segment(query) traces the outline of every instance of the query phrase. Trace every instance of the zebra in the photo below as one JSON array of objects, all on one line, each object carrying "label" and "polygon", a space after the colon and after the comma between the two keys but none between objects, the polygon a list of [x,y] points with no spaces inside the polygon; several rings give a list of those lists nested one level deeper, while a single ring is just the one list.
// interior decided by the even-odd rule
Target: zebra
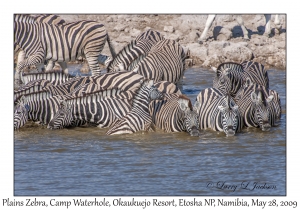
[{"label": "zebra", "polygon": [[152,47],[154,45],[158,42],[165,39],[158,31],[155,31],[151,29],[148,30],[138,35],[135,40],[132,41],[119,52],[116,56],[107,66],[107,72],[113,72],[122,70],[126,70],[134,60],[138,59],[141,55],[145,55],[148,54]]},{"label": "zebra", "polygon": [[150,101],[163,98],[163,94],[154,86],[154,80],[145,79],[141,87],[138,92],[133,99],[132,106],[131,110],[123,117],[115,121],[106,133],[107,135],[126,134],[130,134],[139,131],[152,131],[152,122],[151,117],[149,111],[149,105]]},{"label": "zebra", "polygon": [[[39,124],[47,125],[53,117],[54,113],[57,111],[62,100],[64,100],[66,96],[59,96],[61,95],[54,96],[48,91],[43,90],[41,91],[23,95],[20,100],[15,107],[14,120],[14,129],[18,129],[24,125],[29,119],[35,122],[39,122]],[[70,126],[77,126],[86,125],[86,121],[77,120],[72,122]]]},{"label": "zebra", "polygon": [[68,98],[62,101],[61,105],[49,123],[47,128],[52,129],[61,129],[69,126],[75,121],[85,121],[96,125],[101,128],[109,127],[114,121],[122,117],[131,110],[132,100],[132,94],[119,94],[107,97],[102,95],[107,95],[106,91],[101,91],[100,90],[101,94],[93,93],[78,97],[74,97]]},{"label": "zebra", "polygon": [[206,88],[199,93],[196,99],[194,106],[197,111],[200,129],[205,129],[210,128],[215,131],[222,131],[228,136],[234,136],[237,132],[241,132],[243,125],[243,121],[242,116],[237,105],[231,96],[227,94],[223,95],[220,91],[214,88]]},{"label": "zebra", "polygon": [[[256,63],[252,65],[246,65],[252,62],[253,64],[252,60],[251,62],[243,62],[242,65],[237,63],[232,62],[228,62],[220,64],[217,69],[214,69],[216,73],[216,74],[213,80],[213,88],[217,88],[218,89],[224,94],[229,94],[233,97],[235,97],[237,92],[241,87],[244,82],[245,82],[246,78],[250,78],[253,82],[259,84],[268,88],[269,82],[268,75],[264,68],[261,64]],[[243,65],[247,66],[246,70],[243,69]],[[259,68],[255,67],[259,66]]]},{"label": "zebra", "polygon": [[[66,23],[60,16],[51,14],[46,14],[42,15],[25,15],[21,16],[26,20],[23,20],[24,22],[32,20],[34,20],[34,22],[40,23],[44,23],[58,25],[62,25]],[[17,60],[17,64],[24,60],[25,58],[25,53],[18,45],[17,48],[16,47],[15,52],[19,51],[18,54]],[[53,61],[49,60],[46,69],[46,71],[51,71],[54,65]],[[66,63],[64,62],[59,62],[60,66],[64,67],[63,68],[63,71],[66,67]],[[41,66],[38,66],[40,71],[43,69],[43,65],[39,65]],[[18,21],[22,21],[21,17],[19,17]],[[28,16],[28,18],[25,17]]]},{"label": "zebra", "polygon": [[152,121],[155,126],[167,132],[179,132],[184,131],[188,132],[192,136],[200,136],[199,128],[198,115],[194,109],[190,100],[187,96],[180,94],[165,94],[165,98],[162,100],[155,100],[151,102],[149,106],[150,116],[152,116]]},{"label": "zebra", "polygon": [[149,53],[145,56],[143,56],[139,63],[134,67],[136,68],[131,71],[135,71],[140,74],[144,76],[145,78],[154,80],[155,82],[164,81],[168,81],[177,84],[182,77],[185,69],[185,53],[182,47],[176,42],[172,40],[166,39],[156,43],[151,49]]},{"label": "zebra", "polygon": [[49,60],[61,62],[73,61],[80,56],[85,56],[93,75],[100,75],[100,68],[98,62],[98,58],[103,48],[106,41],[107,41],[113,58],[115,57],[115,52],[109,37],[103,25],[94,21],[80,21],[58,25],[43,23],[37,23],[34,21],[28,21],[24,22],[18,20],[24,17],[21,15],[15,15],[14,28],[15,45],[18,45],[26,52],[27,58],[19,63],[16,70],[16,79],[20,80],[20,71],[22,71],[24,67],[42,63],[46,60]]},{"label": "zebra", "polygon": [[281,104],[280,97],[277,91],[265,88],[265,87],[252,82],[248,77],[246,81],[234,99],[239,106],[242,114],[243,114],[244,121],[245,126],[250,127],[260,127],[264,131],[269,130],[271,126],[276,126],[276,122],[281,119]]}]

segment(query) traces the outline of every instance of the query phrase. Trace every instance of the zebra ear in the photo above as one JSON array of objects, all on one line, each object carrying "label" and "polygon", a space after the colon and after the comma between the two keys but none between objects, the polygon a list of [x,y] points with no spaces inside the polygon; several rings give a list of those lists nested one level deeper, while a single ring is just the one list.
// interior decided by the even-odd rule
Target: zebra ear
[{"label": "zebra ear", "polygon": [[274,96],[275,95],[270,95],[267,99],[268,104],[269,103],[273,100]]},{"label": "zebra ear", "polygon": [[232,110],[236,111],[237,109],[238,111],[238,105],[234,105],[236,106],[232,107]]},{"label": "zebra ear", "polygon": [[198,112],[200,108],[201,104],[200,105],[199,101],[195,101],[194,107],[194,111],[195,110]]},{"label": "zebra ear", "polygon": [[211,69],[215,72],[217,72],[217,68],[212,66]]},{"label": "zebra ear", "polygon": [[185,112],[188,106],[186,102],[186,100],[180,99],[178,101],[180,109]]},{"label": "zebra ear", "polygon": [[218,109],[223,113],[224,113],[226,108],[223,106],[218,106]]},{"label": "zebra ear", "polygon": [[154,81],[153,80],[149,80],[148,85],[150,87],[154,85]]},{"label": "zebra ear", "polygon": [[255,92],[252,92],[251,95],[251,100],[254,102],[258,101],[258,97]]},{"label": "zebra ear", "polygon": [[138,73],[138,67],[137,67],[133,69],[132,72]]},{"label": "zebra ear", "polygon": [[248,77],[247,76],[245,83],[245,87],[248,87],[252,85],[253,84],[250,78]]}]

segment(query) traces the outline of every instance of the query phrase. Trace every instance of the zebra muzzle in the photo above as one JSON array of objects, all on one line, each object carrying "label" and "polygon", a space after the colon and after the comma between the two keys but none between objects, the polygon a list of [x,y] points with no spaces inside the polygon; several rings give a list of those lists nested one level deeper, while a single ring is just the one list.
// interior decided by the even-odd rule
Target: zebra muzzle
[{"label": "zebra muzzle", "polygon": [[234,136],[235,134],[235,129],[234,131],[233,126],[228,126],[226,134],[226,136]]},{"label": "zebra muzzle", "polygon": [[199,136],[200,134],[200,133],[196,126],[194,126],[190,129],[192,130],[189,132],[191,136]]},{"label": "zebra muzzle", "polygon": [[269,123],[264,123],[266,124],[263,124],[261,128],[262,128],[262,131],[269,131],[271,127]]}]

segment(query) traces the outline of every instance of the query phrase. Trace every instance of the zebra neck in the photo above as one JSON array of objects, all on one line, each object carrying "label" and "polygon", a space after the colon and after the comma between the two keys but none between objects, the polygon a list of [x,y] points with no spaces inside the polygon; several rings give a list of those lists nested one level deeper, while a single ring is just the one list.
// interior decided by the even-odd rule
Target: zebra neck
[{"label": "zebra neck", "polygon": [[149,112],[149,89],[145,86],[143,85],[137,93],[133,100],[132,110],[141,111],[141,110],[144,111]]}]

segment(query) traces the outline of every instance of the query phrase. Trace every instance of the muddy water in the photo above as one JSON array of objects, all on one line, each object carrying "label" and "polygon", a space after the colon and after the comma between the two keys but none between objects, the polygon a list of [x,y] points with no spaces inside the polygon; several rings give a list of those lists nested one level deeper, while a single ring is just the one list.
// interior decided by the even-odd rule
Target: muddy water
[{"label": "muddy water", "polygon": [[[49,130],[45,127],[38,126],[29,123],[14,134],[14,195],[99,195],[193,195],[286,195],[286,71],[269,70],[270,88],[279,92],[281,99],[283,114],[278,127],[272,127],[268,133],[255,128],[246,128],[240,133],[233,137],[227,137],[223,134],[209,130],[202,131],[201,137],[191,137],[186,133],[165,133],[159,130],[153,133],[141,132],[132,135],[110,136],[105,135],[107,129],[91,128],[80,128],[57,130]],[[197,95],[202,89],[212,86],[213,72],[197,68],[191,68],[186,71],[183,82],[182,91],[194,102]],[[73,66],[71,73],[79,72],[78,66]]]}]

